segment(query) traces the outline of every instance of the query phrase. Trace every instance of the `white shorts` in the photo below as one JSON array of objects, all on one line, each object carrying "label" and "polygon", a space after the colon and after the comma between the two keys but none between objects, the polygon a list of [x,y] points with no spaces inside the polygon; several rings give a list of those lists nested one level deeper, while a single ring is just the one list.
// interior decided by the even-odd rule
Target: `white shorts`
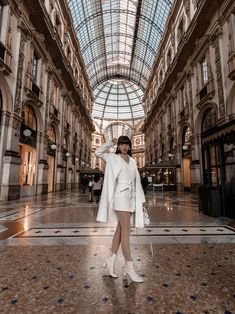
[{"label": "white shorts", "polygon": [[130,184],[120,183],[117,186],[114,194],[113,207],[114,210],[131,212],[135,212],[135,190]]}]

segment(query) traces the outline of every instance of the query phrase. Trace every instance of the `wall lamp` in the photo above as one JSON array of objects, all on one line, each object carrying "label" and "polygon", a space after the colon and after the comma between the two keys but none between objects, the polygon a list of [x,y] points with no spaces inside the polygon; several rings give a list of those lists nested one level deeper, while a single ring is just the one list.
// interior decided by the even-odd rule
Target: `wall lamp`
[{"label": "wall lamp", "polygon": [[56,150],[57,146],[55,144],[51,144],[50,147],[52,150]]},{"label": "wall lamp", "polygon": [[32,131],[28,129],[26,129],[23,131],[23,135],[27,137],[30,137],[32,135]]}]

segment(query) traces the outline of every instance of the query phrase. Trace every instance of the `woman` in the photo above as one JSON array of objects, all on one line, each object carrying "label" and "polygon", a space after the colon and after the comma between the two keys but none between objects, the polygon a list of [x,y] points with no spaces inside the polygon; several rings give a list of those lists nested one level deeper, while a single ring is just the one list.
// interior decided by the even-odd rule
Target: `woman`
[{"label": "woman", "polygon": [[[107,266],[111,276],[116,278],[117,276],[114,271],[114,267],[119,247],[121,243],[122,250],[125,260],[123,271],[124,277],[127,273],[133,282],[144,282],[143,278],[138,275],[134,270],[130,249],[130,221],[133,217],[135,227],[144,227],[143,203],[146,203],[144,193],[142,188],[139,174],[135,160],[131,156],[131,140],[126,136],[120,136],[118,140],[114,139],[109,141],[96,150],[96,156],[100,157],[106,162],[105,175],[99,208],[97,217],[97,221],[103,222],[114,221],[118,222],[113,238],[110,256],[107,258],[104,266]],[[117,144],[116,154],[108,153],[108,149]]]}]

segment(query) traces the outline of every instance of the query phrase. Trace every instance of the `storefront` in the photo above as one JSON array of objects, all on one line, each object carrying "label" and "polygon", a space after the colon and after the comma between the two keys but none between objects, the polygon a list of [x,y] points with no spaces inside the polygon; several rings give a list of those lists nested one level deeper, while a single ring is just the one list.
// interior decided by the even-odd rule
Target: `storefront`
[{"label": "storefront", "polygon": [[22,161],[20,169],[20,176],[21,196],[26,195],[33,195],[34,193],[35,182],[36,168],[36,154],[37,132],[37,125],[35,115],[33,110],[29,105],[25,105],[23,109],[22,116],[23,120],[21,124],[20,136],[19,151],[20,157]]},{"label": "storefront", "polygon": [[140,172],[141,177],[146,176],[147,176],[149,182],[149,186],[157,189],[158,188],[162,190],[176,190],[176,165],[175,160],[170,160],[166,161],[163,161],[157,164],[155,164],[149,165],[141,169]]},{"label": "storefront", "polygon": [[[225,216],[235,218],[235,140],[235,122],[234,120],[220,127],[214,125],[210,130],[205,130],[202,134],[202,150],[203,172],[203,182],[204,184],[201,188],[201,194],[200,198],[203,203],[201,207],[205,209],[207,213],[216,216]],[[204,127],[205,125],[205,118],[204,120]]]}]

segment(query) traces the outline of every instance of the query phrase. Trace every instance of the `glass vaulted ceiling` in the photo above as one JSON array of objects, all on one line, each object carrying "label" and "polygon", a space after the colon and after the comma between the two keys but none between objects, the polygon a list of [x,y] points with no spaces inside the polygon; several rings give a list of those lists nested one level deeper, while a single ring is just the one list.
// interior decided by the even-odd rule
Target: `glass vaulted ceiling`
[{"label": "glass vaulted ceiling", "polygon": [[[104,120],[107,117],[114,120],[134,120],[143,117],[144,113],[140,98],[143,94],[156,54],[159,43],[163,34],[164,28],[173,0],[68,0],[68,4],[71,11],[75,30],[77,34],[90,82],[94,92],[93,118]],[[113,110],[110,110],[111,105],[103,99],[107,99],[111,96],[117,100],[112,102]],[[123,93],[118,91],[125,91],[126,95],[126,105],[129,109],[124,109]],[[133,98],[133,91],[139,90]],[[141,107],[136,104],[136,99],[139,99],[139,104]],[[112,94],[117,91],[117,97]],[[131,94],[129,98],[129,90]]]}]

